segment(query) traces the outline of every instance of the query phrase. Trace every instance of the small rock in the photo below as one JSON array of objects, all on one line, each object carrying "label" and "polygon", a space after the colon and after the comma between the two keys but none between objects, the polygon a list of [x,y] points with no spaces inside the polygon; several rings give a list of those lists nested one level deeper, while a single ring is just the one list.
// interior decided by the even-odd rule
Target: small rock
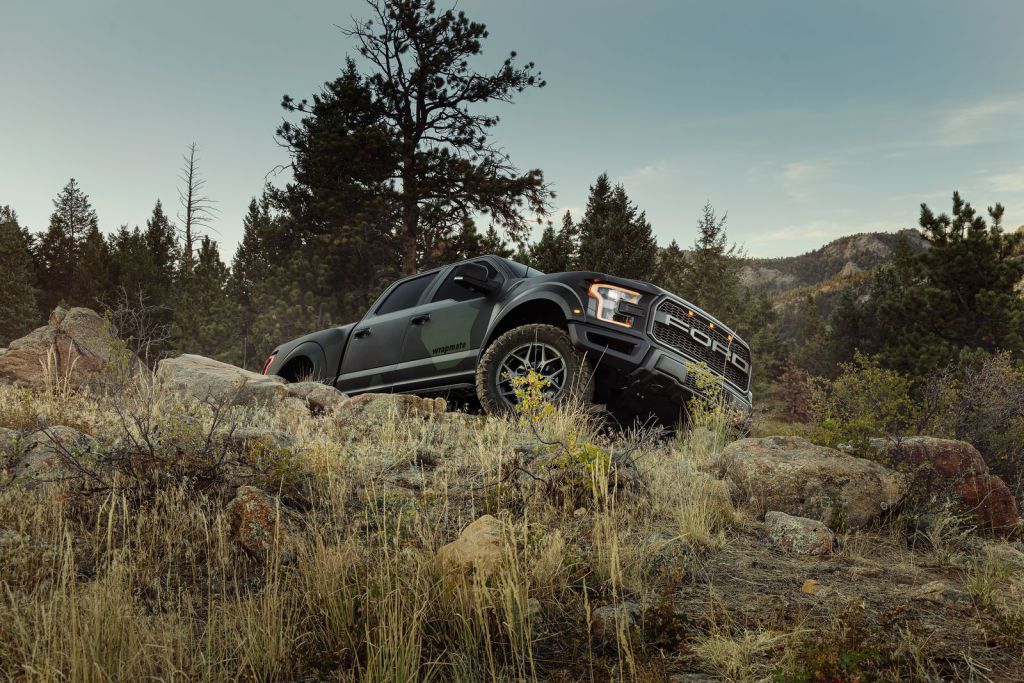
[{"label": "small rock", "polygon": [[346,401],[349,397],[332,386],[317,382],[301,382],[284,385],[290,396],[301,399],[305,402],[314,413],[329,412]]},{"label": "small rock", "polygon": [[693,548],[687,543],[681,539],[664,533],[655,533],[647,537],[644,546],[645,553],[648,558],[648,573],[652,576],[668,574],[673,574],[678,578],[684,574],[687,563],[693,558]]},{"label": "small rock", "polygon": [[1016,568],[1019,570],[1024,570],[1024,553],[1007,543],[993,543],[987,544],[984,548],[984,552],[988,560],[1005,564]]},{"label": "small rock", "polygon": [[446,574],[463,574],[470,572],[482,578],[489,577],[500,567],[504,559],[502,544],[503,524],[491,515],[484,515],[466,527],[456,540],[440,548],[437,553],[438,563]]},{"label": "small rock", "polygon": [[228,504],[227,509],[230,523],[232,540],[251,557],[258,561],[266,561],[276,544],[279,533],[278,516],[278,503],[274,498],[257,488],[246,485],[239,488],[234,499]]},{"label": "small rock", "polygon": [[858,580],[868,578],[877,578],[882,575],[882,571],[879,567],[865,566],[857,566],[855,567],[851,567],[846,571],[854,580]]},{"label": "small rock", "polygon": [[776,511],[771,511],[764,516],[769,536],[775,545],[784,551],[800,555],[809,555],[814,556],[830,554],[835,542],[835,537],[825,524],[819,521],[790,515]]},{"label": "small rock", "polygon": [[10,429],[0,428],[0,454],[3,454],[13,450],[19,436],[18,432]]},{"label": "small rock", "polygon": [[962,593],[942,581],[936,580],[910,590],[908,595],[911,599],[923,601],[935,604],[945,604],[961,601],[964,597]]},{"label": "small rock", "polygon": [[606,645],[613,645],[617,642],[620,629],[627,634],[637,625],[642,615],[641,608],[635,603],[626,601],[618,605],[610,605],[601,607],[594,610],[591,615],[591,623],[592,635],[598,643]]}]

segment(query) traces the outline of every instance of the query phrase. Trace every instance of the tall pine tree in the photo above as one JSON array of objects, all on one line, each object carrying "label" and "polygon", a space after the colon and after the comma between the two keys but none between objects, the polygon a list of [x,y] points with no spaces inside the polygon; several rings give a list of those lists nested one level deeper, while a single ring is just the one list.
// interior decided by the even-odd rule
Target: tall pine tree
[{"label": "tall pine tree", "polygon": [[231,306],[227,295],[228,269],[221,259],[216,243],[207,236],[202,236],[192,272],[183,274],[180,304],[175,309],[176,337],[179,347],[188,351],[220,359],[226,358],[229,350],[228,345],[231,335]]},{"label": "tall pine tree", "polygon": [[3,274],[4,281],[0,287],[0,346],[4,346],[12,340],[20,337],[35,327],[39,318],[39,313],[36,303],[36,290],[33,285],[34,281],[33,263],[25,233],[19,224],[15,212],[7,206],[0,206],[0,270]]},{"label": "tall pine tree", "polygon": [[644,214],[629,199],[622,184],[612,187],[607,175],[603,172],[591,188],[585,213],[579,225],[579,268],[610,273],[621,277],[650,280],[656,276],[658,248],[651,227]]},{"label": "tall pine tree", "polygon": [[88,302],[74,300],[74,286],[77,263],[87,236],[98,229],[98,219],[88,197],[81,189],[76,180],[72,177],[53,202],[54,208],[47,231],[40,238],[37,250],[39,262],[40,305],[47,312],[60,303],[89,305]]}]

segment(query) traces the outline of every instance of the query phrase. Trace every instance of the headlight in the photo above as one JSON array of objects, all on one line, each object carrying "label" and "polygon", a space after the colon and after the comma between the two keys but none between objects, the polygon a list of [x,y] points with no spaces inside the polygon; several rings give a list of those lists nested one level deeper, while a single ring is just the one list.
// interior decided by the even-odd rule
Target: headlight
[{"label": "headlight", "polygon": [[631,327],[634,320],[633,316],[618,312],[619,302],[635,305],[640,301],[641,293],[614,285],[599,283],[595,283],[590,286],[588,293],[595,305],[592,313],[600,320],[626,327]]}]

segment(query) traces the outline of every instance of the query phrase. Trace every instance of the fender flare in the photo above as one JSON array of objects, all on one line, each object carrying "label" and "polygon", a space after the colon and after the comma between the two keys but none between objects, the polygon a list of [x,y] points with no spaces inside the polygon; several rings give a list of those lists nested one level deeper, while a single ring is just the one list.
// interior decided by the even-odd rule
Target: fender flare
[{"label": "fender flare", "polygon": [[579,295],[573,288],[566,284],[557,282],[544,283],[542,288],[528,290],[504,303],[501,307],[499,313],[492,321],[488,328],[478,354],[481,355],[494,340],[496,331],[506,319],[524,305],[540,301],[552,303],[560,309],[567,323],[573,318],[572,308],[577,307],[586,310]]},{"label": "fender flare", "polygon": [[316,379],[325,379],[326,357],[323,347],[318,343],[314,341],[307,341],[300,344],[290,351],[281,365],[282,370],[290,362],[296,358],[301,357],[307,358],[312,362],[314,375]]}]

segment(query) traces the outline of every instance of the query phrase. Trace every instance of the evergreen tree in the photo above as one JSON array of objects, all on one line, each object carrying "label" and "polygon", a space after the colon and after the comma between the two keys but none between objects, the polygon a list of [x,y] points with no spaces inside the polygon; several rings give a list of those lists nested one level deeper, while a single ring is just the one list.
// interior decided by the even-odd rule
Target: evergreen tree
[{"label": "evergreen tree", "polygon": [[203,236],[199,243],[198,251],[192,272],[183,274],[180,305],[175,308],[176,337],[180,348],[196,353],[220,359],[226,356],[232,331],[230,314],[231,308],[227,293],[228,268],[221,260],[217,246],[208,236]]},{"label": "evergreen tree", "polygon": [[137,226],[131,231],[127,226],[122,226],[109,239],[111,281],[116,294],[123,292],[125,296],[134,299],[141,294],[147,301],[150,297],[150,292],[154,286],[155,272],[154,263],[145,236]]},{"label": "evergreen tree", "polygon": [[234,256],[227,288],[234,315],[233,324],[237,338],[228,353],[228,361],[241,366],[256,369],[263,359],[263,347],[273,344],[274,340],[256,340],[253,335],[253,326],[258,315],[255,305],[256,294],[274,270],[276,254],[270,249],[276,228],[276,218],[272,212],[269,198],[266,193],[259,199],[253,198],[250,202],[247,213],[243,220],[243,236]]},{"label": "evergreen tree", "polygon": [[144,235],[149,256],[152,263],[152,273],[151,286],[147,293],[153,305],[167,307],[171,302],[181,248],[178,243],[175,227],[163,210],[161,201],[157,199],[151,215],[147,221]]},{"label": "evergreen tree", "polygon": [[860,318],[867,339],[873,340],[880,362],[886,367],[918,377],[954,362],[964,349],[992,353],[998,350],[1010,351],[1019,358],[1024,352],[1024,301],[1015,288],[1024,276],[1024,262],[1016,253],[1022,242],[1022,236],[1004,233],[1001,226],[1003,207],[998,205],[989,209],[989,222],[979,215],[954,192],[952,214],[936,215],[922,203],[920,225],[931,248],[915,256],[906,244],[900,244],[893,264],[880,270],[873,279],[868,299]]},{"label": "evergreen tree", "polygon": [[493,225],[491,225],[481,239],[479,255],[491,254],[507,258],[511,258],[514,254],[513,250]]},{"label": "evergreen tree", "polygon": [[702,210],[702,216],[698,223],[698,233],[692,248],[685,256],[685,266],[679,280],[677,293],[704,308],[724,320],[735,320],[741,318],[749,298],[741,284],[742,252],[736,245],[729,243],[725,227],[727,216],[718,217],[711,204],[707,201]]},{"label": "evergreen tree", "polygon": [[609,273],[628,278],[650,280],[656,276],[658,249],[651,227],[644,214],[629,199],[622,184],[612,187],[607,175],[603,172],[591,188],[585,213],[579,225],[579,268]]},{"label": "evergreen tree", "polygon": [[53,202],[54,208],[47,231],[42,235],[38,243],[40,296],[40,304],[46,312],[62,302],[71,304],[80,303],[88,306],[87,302],[73,300],[73,285],[82,247],[87,237],[95,228],[98,232],[98,218],[87,197],[75,181],[72,177]]},{"label": "evergreen tree", "polygon": [[367,68],[364,75],[350,59],[342,75],[309,102],[284,96],[284,109],[306,115],[296,126],[287,121],[277,132],[291,152],[295,180],[281,199],[301,228],[312,226],[317,234],[334,233],[346,226],[375,226],[375,241],[393,240],[401,272],[412,273],[438,252],[438,245],[456,238],[471,217],[482,214],[520,240],[526,232],[523,208],[543,214],[550,194],[539,170],[521,172],[489,138],[489,130],[498,123],[497,115],[472,111],[478,106],[510,101],[518,93],[543,84],[532,63],[516,65],[514,52],[492,74],[473,71],[469,61],[480,55],[487,32],[483,24],[470,21],[462,11],[439,11],[432,0],[367,0],[373,19],[357,22],[344,33],[355,42]]},{"label": "evergreen tree", "polygon": [[0,289],[0,346],[4,346],[12,340],[20,337],[35,327],[39,320],[39,313],[36,303],[36,290],[33,285],[34,281],[33,263],[24,231],[19,224],[15,212],[7,206],[0,206],[0,270],[4,275],[3,285]]},{"label": "evergreen tree", "polygon": [[668,246],[659,250],[657,263],[655,283],[668,290],[674,292],[682,291],[685,287],[684,281],[687,268],[686,253],[680,247],[677,241],[673,239]]},{"label": "evergreen tree", "polygon": [[101,308],[102,304],[110,301],[113,290],[112,275],[110,268],[111,255],[108,243],[96,225],[91,225],[82,240],[74,266],[70,299],[70,303],[95,309]]},{"label": "evergreen tree", "polygon": [[577,259],[578,248],[577,237],[577,229],[569,211],[564,214],[561,228],[556,232],[552,224],[548,223],[539,241],[531,246],[529,253],[529,265],[543,272],[553,273],[573,270]]}]

